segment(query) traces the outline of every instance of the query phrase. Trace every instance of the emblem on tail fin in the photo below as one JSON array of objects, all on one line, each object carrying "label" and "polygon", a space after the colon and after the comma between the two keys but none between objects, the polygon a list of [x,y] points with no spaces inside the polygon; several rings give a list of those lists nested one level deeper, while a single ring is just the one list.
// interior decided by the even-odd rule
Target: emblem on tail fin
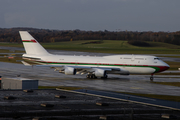
[{"label": "emblem on tail fin", "polygon": [[37,43],[37,41],[35,40],[22,40],[22,42],[30,42]]}]

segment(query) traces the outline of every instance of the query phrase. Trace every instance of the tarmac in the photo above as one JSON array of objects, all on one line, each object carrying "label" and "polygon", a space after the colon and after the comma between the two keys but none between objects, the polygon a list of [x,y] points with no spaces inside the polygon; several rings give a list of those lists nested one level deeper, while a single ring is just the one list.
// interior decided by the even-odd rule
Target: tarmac
[{"label": "tarmac", "polygon": [[[30,67],[22,65],[23,64],[3,63],[1,61],[0,73],[2,77],[16,77],[17,75],[21,75],[21,77],[39,80],[39,85],[42,86],[71,86],[87,88],[91,88],[95,89],[112,91],[121,92],[128,92],[137,93],[152,94],[167,95],[180,96],[180,87],[171,86],[156,84],[150,81],[149,79],[150,75],[131,75],[127,76],[119,75],[109,75],[108,79],[89,79],[84,75],[65,75],[47,67]],[[161,82],[179,82],[180,80],[180,75],[154,75],[154,81]]]}]

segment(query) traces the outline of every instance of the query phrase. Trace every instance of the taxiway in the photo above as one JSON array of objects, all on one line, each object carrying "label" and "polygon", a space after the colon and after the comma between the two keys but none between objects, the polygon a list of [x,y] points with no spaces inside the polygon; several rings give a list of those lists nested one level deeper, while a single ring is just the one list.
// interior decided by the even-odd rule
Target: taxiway
[{"label": "taxiway", "polygon": [[[21,75],[21,77],[33,79],[38,79],[39,81],[39,85],[42,86],[73,86],[87,88],[92,88],[102,90],[114,91],[125,92],[139,93],[150,94],[169,95],[180,96],[180,87],[161,85],[150,82],[149,77],[151,75],[131,75],[127,76],[119,75],[109,75],[109,79],[87,79],[85,75],[65,75],[53,70],[48,67],[31,67],[25,66],[21,64],[8,63],[0,62],[1,65],[0,70],[0,75],[3,77],[16,77],[17,75]],[[155,75],[154,77],[154,81],[165,82],[179,82],[180,75]]]}]

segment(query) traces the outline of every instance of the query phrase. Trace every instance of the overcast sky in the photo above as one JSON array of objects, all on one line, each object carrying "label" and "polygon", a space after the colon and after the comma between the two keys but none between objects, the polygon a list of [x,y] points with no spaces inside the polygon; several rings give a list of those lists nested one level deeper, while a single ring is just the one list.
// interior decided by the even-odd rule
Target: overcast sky
[{"label": "overcast sky", "polygon": [[73,30],[77,29],[84,30],[91,30],[96,31],[101,30],[118,31],[116,30],[124,31],[126,30],[131,31],[168,31],[172,32],[176,31],[180,31],[180,0],[0,0],[0,28],[24,27],[43,28],[48,29],[69,30]]}]

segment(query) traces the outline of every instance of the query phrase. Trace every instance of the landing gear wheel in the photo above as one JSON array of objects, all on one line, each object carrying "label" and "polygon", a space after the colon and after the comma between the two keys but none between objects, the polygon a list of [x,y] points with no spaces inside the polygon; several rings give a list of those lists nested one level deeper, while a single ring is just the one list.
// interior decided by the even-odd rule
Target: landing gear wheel
[{"label": "landing gear wheel", "polygon": [[108,75],[103,76],[105,77],[101,77],[101,79],[107,79],[108,77]]},{"label": "landing gear wheel", "polygon": [[154,80],[153,73],[150,78],[150,81],[153,81],[153,78]]},{"label": "landing gear wheel", "polygon": [[91,79],[94,77],[91,75],[88,77]]},{"label": "landing gear wheel", "polygon": [[150,80],[153,81],[153,77],[150,77]]},{"label": "landing gear wheel", "polygon": [[90,75],[89,74],[85,77],[90,78]]},{"label": "landing gear wheel", "polygon": [[95,79],[97,78],[94,73],[93,75],[92,73],[92,78]]},{"label": "landing gear wheel", "polygon": [[96,79],[97,77],[93,74],[89,74],[85,77],[92,79]]}]

